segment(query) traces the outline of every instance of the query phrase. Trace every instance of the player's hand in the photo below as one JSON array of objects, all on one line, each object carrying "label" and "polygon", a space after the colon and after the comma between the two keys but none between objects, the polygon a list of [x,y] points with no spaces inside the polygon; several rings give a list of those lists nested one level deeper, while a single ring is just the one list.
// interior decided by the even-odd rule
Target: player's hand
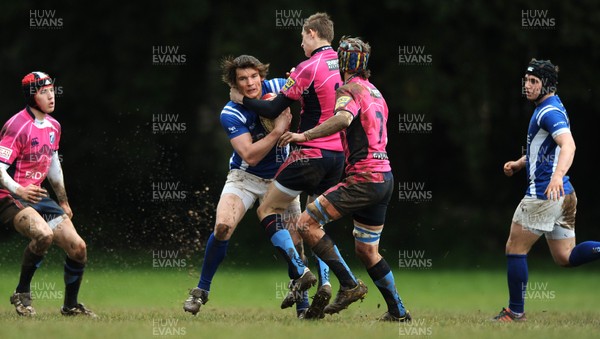
[{"label": "player's hand", "polygon": [[509,177],[513,176],[512,175],[520,170],[521,170],[521,166],[520,166],[518,161],[509,161],[505,163],[503,167],[504,174]]},{"label": "player's hand", "polygon": [[230,100],[236,103],[241,104],[243,103],[243,96],[237,89],[232,87],[230,90]]},{"label": "player's hand", "polygon": [[289,72],[286,72],[286,78],[290,78],[289,77],[291,74],[292,73],[295,71],[295,67],[292,67]]},{"label": "player's hand", "polygon": [[565,195],[563,184],[563,178],[559,176],[555,175],[552,175],[550,182],[544,193],[549,200],[553,200],[556,201],[560,199],[560,197]]},{"label": "player's hand", "polygon": [[48,196],[47,190],[34,184],[30,184],[29,186],[23,187],[18,188],[16,192],[17,195],[26,201],[32,203],[39,203],[43,198]]},{"label": "player's hand", "polygon": [[63,201],[65,202],[59,202],[60,207],[61,207],[67,216],[71,219],[73,218],[73,214],[72,209],[71,209],[69,204],[68,201]]},{"label": "player's hand", "polygon": [[280,138],[278,142],[278,146],[283,147],[289,144],[290,143],[295,142],[293,143],[303,142],[307,141],[306,136],[303,134],[299,133],[285,132]]},{"label": "player's hand", "polygon": [[283,134],[284,133],[288,130],[292,119],[292,115],[290,110],[288,106],[275,120],[274,118],[274,128],[273,130]]}]

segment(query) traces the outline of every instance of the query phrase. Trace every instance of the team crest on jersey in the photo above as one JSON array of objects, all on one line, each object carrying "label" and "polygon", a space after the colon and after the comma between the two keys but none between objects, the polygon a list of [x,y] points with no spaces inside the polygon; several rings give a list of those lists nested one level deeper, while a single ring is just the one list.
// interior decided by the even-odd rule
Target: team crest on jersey
[{"label": "team crest on jersey", "polygon": [[349,96],[341,96],[336,100],[336,104],[335,109],[341,108],[346,106],[351,100],[351,97]]},{"label": "team crest on jersey", "polygon": [[290,77],[290,78],[287,79],[286,83],[282,89],[282,91],[285,91],[292,87],[295,83],[295,80]]},{"label": "team crest on jersey", "polygon": [[4,147],[5,146],[0,146],[0,158],[7,160],[9,160],[11,155],[12,155],[12,149]]},{"label": "team crest on jersey", "polygon": [[50,132],[49,135],[50,143],[53,144],[54,144],[55,138],[55,132]]}]

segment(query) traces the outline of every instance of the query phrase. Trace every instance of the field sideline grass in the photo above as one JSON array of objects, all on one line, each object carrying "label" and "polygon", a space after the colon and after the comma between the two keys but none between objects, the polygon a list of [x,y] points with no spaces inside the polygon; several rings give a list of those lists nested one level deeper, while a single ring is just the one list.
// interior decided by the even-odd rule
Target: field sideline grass
[{"label": "field sideline grass", "polygon": [[0,304],[0,338],[177,338],[320,338],[324,337],[369,338],[412,338],[416,334],[440,338],[548,338],[569,336],[578,338],[597,337],[600,332],[600,318],[598,284],[600,273],[596,270],[571,270],[557,269],[530,272],[531,298],[526,305],[529,321],[521,324],[496,324],[488,321],[507,301],[505,275],[503,271],[396,270],[396,283],[405,302],[415,319],[412,325],[381,323],[375,321],[385,310],[381,296],[362,268],[355,268],[356,274],[367,283],[370,292],[364,302],[354,304],[340,315],[328,316],[320,322],[305,322],[295,319],[293,310],[280,310],[279,306],[287,280],[283,271],[239,269],[227,265],[214,279],[209,303],[203,307],[200,314],[194,317],[182,311],[182,303],[189,289],[197,284],[198,274],[197,269],[153,268],[137,268],[118,270],[103,268],[86,272],[79,299],[99,314],[100,320],[64,318],[58,312],[63,291],[62,271],[53,263],[49,268],[39,270],[34,279],[34,285],[40,298],[34,302],[38,315],[35,319],[19,318],[7,300],[16,283],[18,268],[3,266],[0,275],[0,300],[6,300]]}]

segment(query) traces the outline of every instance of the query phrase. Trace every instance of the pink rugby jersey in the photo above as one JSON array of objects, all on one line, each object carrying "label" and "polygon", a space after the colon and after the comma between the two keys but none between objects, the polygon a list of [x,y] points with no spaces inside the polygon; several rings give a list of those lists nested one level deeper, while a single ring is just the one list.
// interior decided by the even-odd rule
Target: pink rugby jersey
[{"label": "pink rugby jersey", "polygon": [[[329,46],[324,46],[314,51],[310,58],[299,64],[291,74],[281,92],[288,98],[294,100],[299,100],[301,104],[300,122],[298,132],[302,133],[320,124],[333,116],[335,101],[335,91],[342,83],[339,70],[337,53]],[[299,145],[334,151],[343,151],[339,133],[335,134],[301,143]]]},{"label": "pink rugby jersey", "polygon": [[[12,177],[17,183],[24,187],[30,184],[40,186],[46,177],[52,160],[53,153],[59,149],[59,144],[61,132],[60,124],[53,118],[47,115],[43,122],[36,120],[32,112],[27,108],[14,115],[11,119],[7,121],[0,132],[0,161],[8,165],[14,165],[14,173]],[[10,194],[9,190],[4,189],[0,189],[0,200]]]},{"label": "pink rugby jersey", "polygon": [[376,87],[367,80],[356,77],[337,90],[335,112],[342,110],[350,112],[355,118],[348,128],[342,131],[342,142],[347,162],[346,173],[377,172],[389,172],[391,169],[386,150],[387,140],[387,133],[388,107],[383,97]]}]

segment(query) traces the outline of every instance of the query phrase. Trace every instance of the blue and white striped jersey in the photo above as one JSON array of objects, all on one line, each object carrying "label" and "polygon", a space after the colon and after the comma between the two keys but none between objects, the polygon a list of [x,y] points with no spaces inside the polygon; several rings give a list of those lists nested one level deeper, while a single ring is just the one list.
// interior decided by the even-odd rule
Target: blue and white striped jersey
[{"label": "blue and white striped jersey", "polygon": [[[564,133],[570,133],[570,125],[566,110],[558,96],[554,95],[546,99],[537,106],[530,121],[527,138],[527,150],[526,163],[528,182],[528,187],[526,193],[529,196],[535,196],[539,199],[547,199],[544,193],[556,168],[560,149],[553,138]],[[563,185],[565,194],[571,194],[574,190],[569,180],[569,176],[565,175],[563,179]]]},{"label": "blue and white striped jersey", "polygon": [[[267,133],[260,122],[258,115],[244,106],[230,101],[225,106],[221,112],[220,119],[221,124],[230,139],[237,137],[246,133],[251,133],[253,143],[265,137]],[[242,170],[262,178],[269,179],[273,178],[280,166],[287,157],[289,153],[289,145],[283,148],[275,146],[256,166],[249,166],[235,150],[230,159],[229,168]],[[285,84],[286,80],[282,78],[277,78],[269,80],[264,80],[262,84],[262,95],[269,93],[273,93],[277,94]]]}]

